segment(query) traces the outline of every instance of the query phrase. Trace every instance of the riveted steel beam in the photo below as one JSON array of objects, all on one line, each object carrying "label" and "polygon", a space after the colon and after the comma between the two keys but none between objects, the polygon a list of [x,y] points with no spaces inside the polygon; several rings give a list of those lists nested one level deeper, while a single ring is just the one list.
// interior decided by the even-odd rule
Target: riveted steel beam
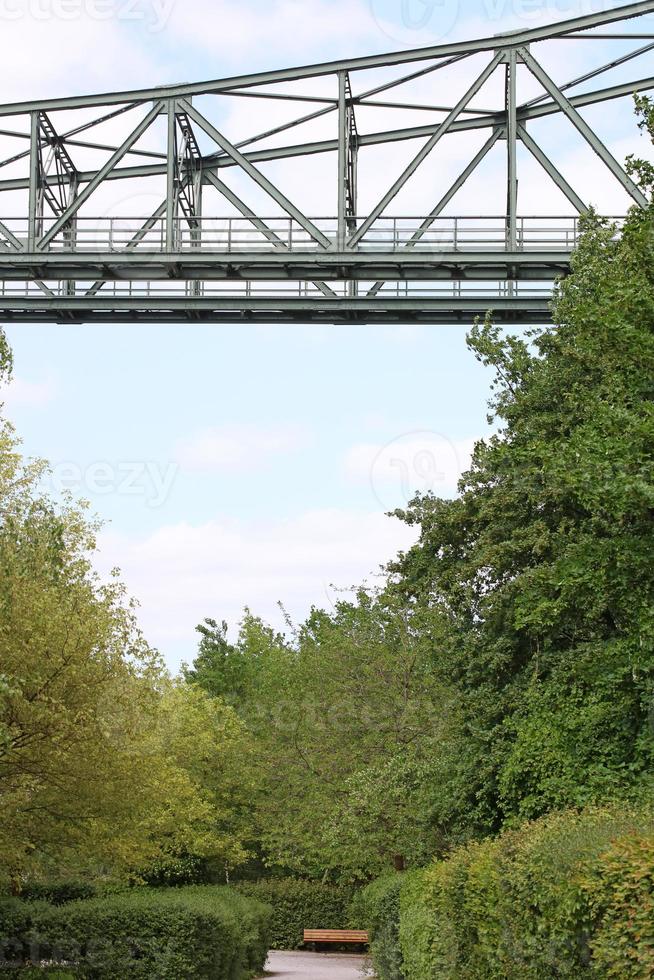
[{"label": "riveted steel beam", "polygon": [[491,312],[497,322],[508,322],[516,324],[546,323],[550,317],[551,300],[548,296],[507,298],[489,293],[474,297],[386,298],[383,305],[376,299],[346,297],[337,299],[233,297],[103,297],[85,301],[63,297],[42,300],[23,298],[8,301],[6,297],[0,296],[0,313],[6,322],[107,322],[111,323],[128,322],[180,323],[201,321],[215,323],[238,323],[241,318],[250,322],[346,323],[405,323],[446,324],[471,323]]},{"label": "riveted steel beam", "polygon": [[[654,75],[571,97],[567,100],[574,108],[581,108],[621,98],[630,97],[635,93],[654,90]],[[248,161],[254,163],[327,153],[335,153],[338,149],[338,139],[332,139],[277,147],[243,154]],[[360,148],[429,137],[438,129],[438,123],[360,134],[357,142]],[[449,133],[456,133],[495,128],[505,124],[504,112],[470,118],[458,118],[449,128]],[[105,176],[106,180],[130,179],[162,175],[166,173],[166,163],[115,168]],[[559,113],[561,109],[557,102],[551,101],[517,111],[517,121],[521,123]],[[203,163],[205,172],[238,166],[236,162],[226,154],[205,157]],[[21,178],[0,180],[0,191],[26,190],[29,186],[29,178]],[[96,177],[97,171],[82,171],[78,176],[81,185]]]}]

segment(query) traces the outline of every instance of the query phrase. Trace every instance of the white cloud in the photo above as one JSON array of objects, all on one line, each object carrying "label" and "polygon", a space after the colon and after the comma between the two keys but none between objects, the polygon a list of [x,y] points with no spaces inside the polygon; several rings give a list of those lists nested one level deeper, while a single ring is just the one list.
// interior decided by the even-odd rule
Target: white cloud
[{"label": "white cloud", "polygon": [[363,41],[379,47],[379,29],[365,0],[272,0],[247,4],[226,0],[195,0],[191,17],[186,4],[178,2],[173,9],[166,30],[180,43],[189,43],[209,51],[223,62],[243,62],[247,57],[259,59],[263,51],[267,63],[277,65],[307,63],[314,59],[324,57],[324,51],[334,44],[352,51],[360,47]]},{"label": "white cloud", "polygon": [[[130,18],[127,0],[114,0],[113,4],[104,4],[104,16],[97,16],[101,0],[25,0],[11,5],[3,4],[0,13],[0,27],[3,37],[3,102],[16,99],[58,97],[68,94],[113,89],[119,86],[146,85],[159,81],[161,77],[146,40],[152,41],[151,25],[144,10],[140,19]],[[29,62],[29,71],[24,70]]]},{"label": "white cloud", "polygon": [[52,378],[41,382],[34,382],[15,376],[8,388],[0,393],[0,399],[9,410],[25,407],[32,408],[39,408],[52,402],[56,396],[57,386]]},{"label": "white cloud", "polygon": [[297,453],[310,444],[310,435],[302,425],[272,426],[249,424],[231,424],[218,427],[206,428],[178,445],[176,453],[176,458],[180,466],[188,470],[204,472],[250,472],[266,466],[277,456]]},{"label": "white cloud", "polygon": [[148,536],[133,538],[110,531],[101,534],[98,566],[103,573],[118,564],[130,591],[141,602],[140,621],[148,640],[162,651],[171,666],[193,657],[196,643],[194,627],[207,616],[237,624],[246,605],[279,628],[284,627],[277,603],[281,600],[296,621],[305,616],[313,604],[327,608],[335,601],[333,586],[345,588],[359,584],[402,549],[409,547],[416,538],[416,531],[379,513],[335,509],[308,512],[288,520],[272,520],[246,523],[223,518],[201,525],[181,524],[163,527]]}]

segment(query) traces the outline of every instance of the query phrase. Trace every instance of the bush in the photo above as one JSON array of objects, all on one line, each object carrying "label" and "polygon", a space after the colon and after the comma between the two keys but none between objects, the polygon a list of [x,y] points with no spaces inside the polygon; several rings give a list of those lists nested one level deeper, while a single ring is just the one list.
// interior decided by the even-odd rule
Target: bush
[{"label": "bush", "polygon": [[370,935],[370,951],[377,977],[381,980],[404,980],[403,964],[399,941],[400,909],[400,894],[408,879],[407,875],[395,873],[379,879],[368,886],[361,892],[356,904],[360,910],[361,919]]},{"label": "bush", "polygon": [[24,901],[42,901],[58,906],[74,901],[92,898],[96,896],[97,890],[96,886],[90,882],[78,881],[44,882],[30,881],[23,886],[20,897]]},{"label": "bush", "polygon": [[[268,951],[270,909],[221,886],[163,890],[136,889],[126,894],[73,902],[60,906],[31,906],[21,903],[29,912],[29,921],[25,937],[32,951],[30,960],[53,962],[65,971],[69,966],[73,974],[96,980],[145,980],[156,976],[158,980],[189,980],[196,978],[215,980],[241,980],[262,973]],[[21,919],[14,904],[12,911],[17,929],[26,929],[25,916]]]},{"label": "bush", "polygon": [[652,811],[616,807],[554,814],[494,839],[458,849],[452,856],[407,879],[400,898],[400,942],[406,980],[520,978],[524,980],[541,980],[545,977],[573,978],[584,977],[648,978],[654,975],[654,816]]},{"label": "bush", "polygon": [[30,958],[29,934],[32,928],[42,914],[48,910],[47,904],[43,902],[30,903],[16,898],[0,898],[0,969],[3,973],[18,967]]},{"label": "bush", "polygon": [[316,929],[363,928],[356,920],[352,921],[349,911],[354,892],[351,888],[307,880],[289,879],[266,879],[258,882],[241,882],[234,886],[242,894],[272,906],[272,939],[271,948],[293,950],[303,946],[303,929]]}]

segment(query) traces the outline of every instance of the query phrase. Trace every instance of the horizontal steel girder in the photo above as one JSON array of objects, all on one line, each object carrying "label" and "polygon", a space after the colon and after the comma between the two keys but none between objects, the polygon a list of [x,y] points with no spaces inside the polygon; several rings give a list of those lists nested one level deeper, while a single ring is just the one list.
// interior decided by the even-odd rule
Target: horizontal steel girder
[{"label": "horizontal steel girder", "polygon": [[312,281],[316,279],[343,280],[407,280],[498,279],[551,280],[569,272],[571,252],[562,250],[506,252],[498,249],[487,251],[443,251],[435,255],[410,249],[390,252],[286,252],[203,254],[173,253],[68,253],[64,252],[0,254],[0,281],[23,281],[37,277],[44,280],[82,280],[99,279],[115,281],[186,280]]},{"label": "horizontal steel girder", "polygon": [[251,322],[346,323],[391,323],[468,324],[492,311],[496,322],[517,324],[546,323],[550,320],[550,301],[546,298],[502,298],[480,296],[412,299],[396,298],[299,299],[255,298],[135,298],[95,297],[87,301],[72,298],[34,299],[0,297],[0,316],[7,322],[69,323],[120,322],[183,323],[190,322],[228,323]]}]

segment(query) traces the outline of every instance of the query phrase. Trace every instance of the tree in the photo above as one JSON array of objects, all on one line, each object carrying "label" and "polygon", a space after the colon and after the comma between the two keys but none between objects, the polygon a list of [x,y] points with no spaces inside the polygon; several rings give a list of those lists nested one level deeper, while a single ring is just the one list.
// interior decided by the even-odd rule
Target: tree
[{"label": "tree", "polygon": [[[489,321],[473,330],[469,342],[478,359],[495,370],[495,393],[490,409],[502,426],[498,435],[478,444],[456,501],[417,498],[399,517],[420,527],[420,542],[394,565],[398,589],[405,598],[449,610],[454,628],[438,659],[439,672],[453,680],[462,696],[467,734],[459,769],[470,788],[458,818],[478,832],[493,831],[507,818],[534,817],[551,808],[623,792],[642,784],[651,768],[654,745],[648,716],[654,681],[653,451],[654,445],[654,206],[632,209],[622,232],[590,214],[569,278],[560,284],[554,308],[555,327],[529,332],[525,339],[505,336]],[[654,183],[652,166],[631,160],[630,168],[650,193]],[[642,126],[654,136],[652,102],[638,100]]]},{"label": "tree", "polygon": [[[182,849],[231,861],[241,856],[240,840],[229,812],[235,781],[234,745],[242,743],[242,728],[230,710],[197,691],[172,687],[155,653],[148,648],[136,625],[133,609],[117,576],[102,583],[92,568],[96,527],[82,507],[69,501],[59,507],[37,490],[45,465],[22,461],[11,426],[0,423],[0,849],[0,877],[14,877],[43,868],[106,867],[123,874]],[[0,374],[7,378],[11,362],[4,337],[0,332]],[[207,761],[209,741],[214,749],[211,764]],[[194,728],[192,738],[184,730],[185,723]]]},{"label": "tree", "polygon": [[[155,863],[160,878],[165,878],[171,866],[189,857],[193,867],[209,874],[217,872],[224,881],[224,873],[244,862],[249,855],[245,844],[252,836],[251,802],[256,788],[252,768],[252,742],[236,713],[220,699],[210,696],[199,687],[181,682],[164,681],[155,725],[151,733],[154,754],[160,753],[188,779],[210,808],[206,846],[192,832],[183,840],[179,834],[169,835],[167,847],[161,849],[163,857]],[[162,844],[162,833],[156,833],[155,838]]]},{"label": "tree", "polygon": [[237,704],[247,694],[252,670],[254,665],[241,645],[230,644],[227,637],[228,627],[224,620],[220,625],[214,620],[207,617],[203,624],[197,625],[196,630],[201,636],[198,652],[191,668],[183,664],[182,672],[187,681],[202,688],[210,695],[223,699],[231,704]]},{"label": "tree", "polygon": [[249,682],[240,699],[239,711],[253,738],[256,775],[255,817],[262,846],[269,863],[310,875],[362,879],[393,867],[396,860],[415,864],[442,844],[425,802],[435,778],[434,754],[444,728],[452,723],[453,707],[441,683],[436,683],[430,668],[431,650],[441,631],[439,617],[398,606],[390,597],[360,590],[354,602],[340,601],[332,613],[314,610],[288,642],[248,614],[236,645],[244,662],[250,663]]}]

